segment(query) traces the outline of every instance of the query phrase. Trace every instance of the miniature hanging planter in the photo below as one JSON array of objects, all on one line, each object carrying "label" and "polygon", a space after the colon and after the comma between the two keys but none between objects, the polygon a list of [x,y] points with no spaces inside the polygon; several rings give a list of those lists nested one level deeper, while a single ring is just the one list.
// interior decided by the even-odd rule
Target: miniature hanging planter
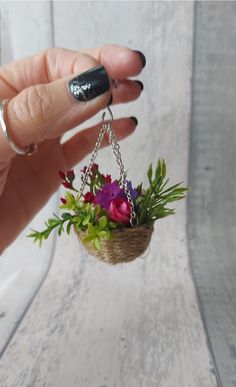
[{"label": "miniature hanging planter", "polygon": [[[33,230],[28,236],[33,238],[41,244],[43,240],[48,238],[51,232],[57,227],[59,237],[64,230],[69,234],[73,228],[79,239],[84,246],[88,253],[107,263],[114,264],[131,261],[142,255],[149,245],[154,227],[154,221],[174,214],[174,210],[167,207],[168,203],[178,200],[183,199],[188,188],[182,187],[180,183],[167,187],[169,181],[166,177],[166,165],[164,160],[158,160],[154,170],[151,163],[147,173],[149,186],[144,189],[142,183],[135,188],[127,178],[116,137],[112,127],[113,116],[109,106],[110,119],[104,122],[105,113],[103,113],[103,122],[89,165],[82,170],[81,181],[81,186],[78,191],[74,185],[75,175],[73,170],[59,173],[63,186],[69,190],[65,192],[65,197],[61,198],[60,208],[64,211],[59,218],[56,214],[45,223],[46,227],[42,232]],[[109,174],[105,175],[99,170],[99,166],[94,163],[105,133],[108,134],[114,157],[119,170],[119,180],[113,180]]]}]

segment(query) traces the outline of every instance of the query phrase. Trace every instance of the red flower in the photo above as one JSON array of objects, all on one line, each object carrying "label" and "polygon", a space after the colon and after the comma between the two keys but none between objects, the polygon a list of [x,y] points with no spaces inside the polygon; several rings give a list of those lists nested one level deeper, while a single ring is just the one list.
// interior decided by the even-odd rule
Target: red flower
[{"label": "red flower", "polygon": [[111,201],[109,208],[109,214],[112,221],[113,219],[113,221],[125,224],[128,224],[130,220],[130,214],[131,210],[129,202],[125,199],[121,197],[116,197],[115,199]]},{"label": "red flower", "polygon": [[84,196],[84,203],[92,203],[94,201],[95,197],[93,193],[89,192],[87,192]]},{"label": "red flower", "polygon": [[98,164],[94,163],[91,169],[93,173],[94,172],[97,172],[99,167]]},{"label": "red flower", "polygon": [[75,179],[75,175],[74,170],[68,170],[67,173],[67,179],[71,182]]},{"label": "red flower", "polygon": [[103,176],[104,178],[105,183],[111,183],[112,182],[111,175],[106,174],[108,175],[104,176],[106,175]]},{"label": "red flower", "polygon": [[59,177],[63,180],[67,179],[66,178],[65,173],[61,171],[58,171]]},{"label": "red flower", "polygon": [[62,184],[65,188],[72,189],[73,189],[73,187],[71,183],[66,181],[63,181]]},{"label": "red flower", "polygon": [[74,170],[68,170],[66,174],[64,172],[60,171],[58,171],[58,173],[61,179],[61,184],[66,188],[71,189],[77,191],[73,186],[73,182],[75,178],[75,175]]},{"label": "red flower", "polygon": [[[97,173],[99,167],[98,164],[94,163],[91,168],[91,170],[92,174],[96,174],[96,171]],[[84,166],[82,170],[80,171],[84,174],[86,174],[87,170],[87,166]],[[91,174],[90,176],[92,177]]]},{"label": "red flower", "polygon": [[85,174],[87,170],[87,166],[84,166],[82,170],[80,171]]},{"label": "red flower", "polygon": [[60,199],[62,203],[62,204],[66,204],[67,202],[67,200],[65,198],[61,197]]}]

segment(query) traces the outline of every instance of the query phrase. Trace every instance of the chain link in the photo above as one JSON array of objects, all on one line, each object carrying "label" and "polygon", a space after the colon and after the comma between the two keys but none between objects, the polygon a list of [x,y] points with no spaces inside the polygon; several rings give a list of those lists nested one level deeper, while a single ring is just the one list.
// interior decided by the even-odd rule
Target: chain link
[{"label": "chain link", "polygon": [[108,108],[111,118],[106,124],[104,121],[105,113],[103,113],[102,120],[103,118],[103,123],[99,133],[98,139],[97,140],[93,151],[91,157],[89,164],[85,172],[82,176],[82,182],[81,186],[79,190],[80,194],[82,195],[95,160],[97,156],[98,151],[100,147],[104,136],[106,132],[108,133],[109,143],[111,144],[113,153],[117,166],[119,170],[121,185],[124,190],[131,209],[130,218],[130,222],[131,226],[135,226],[136,215],[133,201],[131,195],[130,191],[128,188],[125,171],[121,156],[120,149],[116,136],[113,130],[112,125],[113,118],[112,113],[109,106]]},{"label": "chain link", "polygon": [[107,129],[105,125],[106,124],[103,124],[101,129],[93,151],[91,157],[88,167],[87,166],[86,171],[82,176],[82,182],[81,186],[79,190],[80,194],[82,195],[92,168],[95,160],[97,156],[98,151],[100,147],[105,133]]}]

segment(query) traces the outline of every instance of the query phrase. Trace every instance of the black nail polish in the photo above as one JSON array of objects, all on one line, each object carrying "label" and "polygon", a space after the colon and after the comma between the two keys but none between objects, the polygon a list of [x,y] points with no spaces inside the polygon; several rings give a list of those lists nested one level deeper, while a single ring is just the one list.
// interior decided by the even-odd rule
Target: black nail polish
[{"label": "black nail polish", "polygon": [[68,85],[69,91],[76,100],[85,102],[97,97],[110,89],[110,84],[108,76],[103,65],[93,68],[81,74],[69,81]]},{"label": "black nail polish", "polygon": [[143,53],[137,50],[132,50],[139,55],[142,62],[143,68],[145,67],[146,63],[146,59]]},{"label": "black nail polish", "polygon": [[141,81],[137,80],[134,81],[138,84],[142,91],[143,91],[144,87],[143,83]]},{"label": "black nail polish", "polygon": [[138,122],[137,118],[133,116],[128,118],[132,119],[135,124],[136,127],[138,123]]}]

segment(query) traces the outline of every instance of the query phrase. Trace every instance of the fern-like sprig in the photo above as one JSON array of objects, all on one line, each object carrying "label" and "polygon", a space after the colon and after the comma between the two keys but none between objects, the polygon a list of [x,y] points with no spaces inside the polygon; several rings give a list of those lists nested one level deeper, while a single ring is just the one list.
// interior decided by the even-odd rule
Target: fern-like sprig
[{"label": "fern-like sprig", "polygon": [[61,217],[55,214],[45,222],[45,229],[41,231],[32,230],[32,232],[27,236],[30,237],[41,246],[43,240],[47,239],[54,229],[56,229],[59,236],[66,230],[68,236],[73,225],[78,232],[83,231],[85,234],[82,241],[86,243],[91,242],[96,249],[100,249],[101,239],[105,239],[110,240],[112,237],[112,230],[120,226],[120,225],[109,220],[107,212],[98,205],[94,205],[91,203],[84,203],[81,199],[79,195],[75,196],[68,191],[67,191],[65,196],[66,198],[66,203],[60,206],[61,209],[72,211],[73,213],[66,212],[62,213]]},{"label": "fern-like sprig", "polygon": [[167,216],[175,214],[175,210],[167,207],[168,203],[179,200],[183,199],[188,188],[179,186],[183,183],[181,182],[171,186],[167,189],[166,187],[170,179],[165,179],[166,175],[166,165],[164,159],[161,160],[159,159],[156,165],[155,171],[153,171],[153,167],[151,163],[147,173],[149,183],[149,187],[144,191],[142,189],[142,185],[137,188],[140,195],[136,201],[136,207],[139,208],[139,213],[137,219],[137,224],[140,225],[145,224],[149,224],[154,222],[158,219],[163,218]]}]

